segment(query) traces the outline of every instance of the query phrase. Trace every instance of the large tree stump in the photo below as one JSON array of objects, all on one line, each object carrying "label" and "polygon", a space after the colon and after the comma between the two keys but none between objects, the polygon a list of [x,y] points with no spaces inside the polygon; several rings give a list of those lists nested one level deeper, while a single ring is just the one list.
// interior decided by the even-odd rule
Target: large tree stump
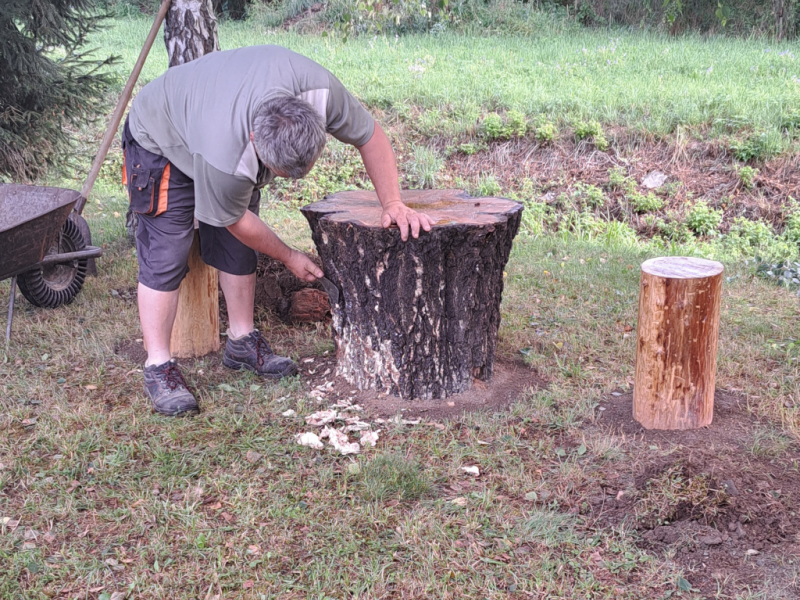
[{"label": "large tree stump", "polygon": [[[200,255],[198,235],[195,231],[195,238],[188,258],[190,270],[180,287],[178,309],[170,343],[172,355],[179,357],[196,357],[218,350],[220,345],[219,324],[218,275],[216,269],[205,264]],[[216,20],[210,0],[173,0],[165,20],[164,33],[170,67],[187,63],[219,48]]]},{"label": "large tree stump", "polygon": [[402,242],[398,228],[381,228],[382,209],[374,192],[356,191],[338,193],[300,209],[309,221],[326,276],[341,289],[339,301],[332,308],[338,374],[360,389],[375,389],[407,398],[442,398],[468,390],[474,379],[488,380],[492,374],[503,286],[503,270],[520,223],[522,204],[498,198],[472,198],[458,190],[407,191],[401,196],[407,205],[430,215],[436,222],[431,232],[421,232],[419,238]]},{"label": "large tree stump", "polygon": [[667,257],[648,260],[642,264],[637,337],[637,347],[633,401],[633,417],[647,429],[693,429],[708,425],[712,421],[723,265],[717,262],[693,258]]}]

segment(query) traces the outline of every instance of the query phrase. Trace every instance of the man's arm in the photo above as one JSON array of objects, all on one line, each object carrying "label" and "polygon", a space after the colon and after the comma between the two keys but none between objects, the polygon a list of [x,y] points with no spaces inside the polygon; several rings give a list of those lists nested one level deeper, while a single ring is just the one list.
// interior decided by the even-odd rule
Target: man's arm
[{"label": "man's arm", "polygon": [[304,254],[287,246],[258,216],[248,210],[240,220],[226,228],[237,239],[247,246],[259,252],[267,255],[285,264],[290,271],[302,280],[312,282],[324,275],[320,268]]},{"label": "man's arm", "polygon": [[413,237],[417,239],[421,227],[426,231],[431,231],[432,221],[426,214],[417,212],[403,204],[400,197],[400,193],[396,161],[390,140],[376,121],[373,134],[369,141],[358,148],[367,172],[375,188],[383,209],[382,224],[384,228],[390,227],[392,223],[396,223],[400,230],[402,241],[407,240],[409,228]]}]

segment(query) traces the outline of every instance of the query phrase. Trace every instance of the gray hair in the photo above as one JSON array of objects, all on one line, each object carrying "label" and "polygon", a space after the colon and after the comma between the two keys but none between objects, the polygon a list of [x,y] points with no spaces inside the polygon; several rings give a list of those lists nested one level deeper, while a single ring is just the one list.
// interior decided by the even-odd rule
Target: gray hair
[{"label": "gray hair", "polygon": [[295,179],[303,177],[321,155],[326,143],[326,126],[321,116],[308,102],[287,94],[270,98],[264,101],[254,115],[254,143],[260,157],[267,167],[281,172]]}]

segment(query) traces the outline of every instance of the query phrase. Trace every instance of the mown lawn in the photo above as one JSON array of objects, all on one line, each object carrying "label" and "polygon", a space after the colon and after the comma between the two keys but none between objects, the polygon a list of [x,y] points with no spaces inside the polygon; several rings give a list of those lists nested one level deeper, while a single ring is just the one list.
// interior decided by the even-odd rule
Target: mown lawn
[{"label": "mown lawn", "polygon": [[[256,20],[243,23],[222,22],[219,37],[223,49],[258,44],[280,44],[306,55],[326,66],[369,107],[405,109],[411,106],[442,111],[427,123],[432,130],[469,129],[483,112],[499,109],[519,109],[531,116],[543,114],[555,120],[596,119],[605,124],[622,125],[657,133],[674,132],[678,126],[700,126],[720,132],[761,129],[779,138],[783,128],[797,121],[800,96],[800,51],[796,42],[773,43],[722,38],[674,37],[645,33],[582,30],[547,32],[531,37],[477,37],[449,34],[387,38],[350,38],[345,44],[333,37],[305,36],[259,25]],[[100,49],[121,55],[120,73],[126,75],[135,60],[151,22],[141,17],[118,20],[95,38]],[[141,76],[144,83],[160,75],[167,64],[165,48],[157,42]]]},{"label": "mown lawn", "polygon": [[[638,546],[637,515],[619,527],[602,527],[582,509],[598,480],[638,498],[643,492],[614,478],[648,461],[670,459],[677,447],[668,440],[648,445],[597,424],[598,407],[615,390],[629,390],[632,375],[638,277],[642,252],[574,240],[519,238],[508,269],[499,354],[503,361],[522,360],[549,384],[526,393],[507,411],[478,413],[411,426],[385,424],[377,447],[353,459],[296,446],[293,436],[306,429],[302,418],[319,408],[302,377],[278,386],[226,371],[215,356],[188,363],[185,370],[205,409],[198,418],[173,420],[152,414],[141,388],[141,365],[114,350],[139,336],[134,297],[135,259],[121,238],[108,242],[98,278],[90,280],[73,306],[42,311],[20,302],[7,362],[0,366],[0,565],[0,596],[7,598],[109,598],[112,592],[129,592],[131,598],[663,598],[694,577],[670,554],[647,552]],[[798,313],[796,300],[784,291],[754,279],[738,265],[728,265],[721,329],[718,388],[734,392],[763,423],[740,437],[743,462],[760,455],[796,471],[796,441],[800,419],[795,332]],[[278,350],[297,358],[321,358],[331,349],[326,326],[287,327],[262,314],[260,322]],[[762,582],[754,590],[779,599],[796,569],[781,553],[785,577]],[[289,212],[264,214],[282,232],[301,229],[301,220]],[[746,589],[740,580],[719,581],[728,598]],[[475,479],[460,468],[478,464],[482,475]],[[281,416],[290,407],[298,417]]]}]

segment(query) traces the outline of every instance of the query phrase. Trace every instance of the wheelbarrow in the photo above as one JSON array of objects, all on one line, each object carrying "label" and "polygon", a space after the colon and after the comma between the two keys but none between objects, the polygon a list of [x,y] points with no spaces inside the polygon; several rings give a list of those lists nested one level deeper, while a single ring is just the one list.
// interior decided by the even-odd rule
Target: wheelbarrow
[{"label": "wheelbarrow", "polygon": [[70,303],[81,290],[87,274],[94,266],[93,260],[102,255],[102,249],[91,245],[91,235],[88,225],[81,214],[121,121],[136,82],[171,1],[163,0],[152,27],[112,115],[102,141],[84,185],[80,192],[68,189],[11,184],[0,184],[0,280],[12,277],[6,332],[6,345],[10,340],[17,285],[27,301],[36,306],[53,308]]},{"label": "wheelbarrow", "polygon": [[88,270],[88,260],[102,255],[102,248],[87,245],[76,218],[70,214],[81,196],[79,192],[67,189],[7,184],[0,184],[0,280],[12,277],[6,334],[6,340],[10,338],[17,284],[27,300],[35,306],[53,308],[70,303],[81,290]]}]

